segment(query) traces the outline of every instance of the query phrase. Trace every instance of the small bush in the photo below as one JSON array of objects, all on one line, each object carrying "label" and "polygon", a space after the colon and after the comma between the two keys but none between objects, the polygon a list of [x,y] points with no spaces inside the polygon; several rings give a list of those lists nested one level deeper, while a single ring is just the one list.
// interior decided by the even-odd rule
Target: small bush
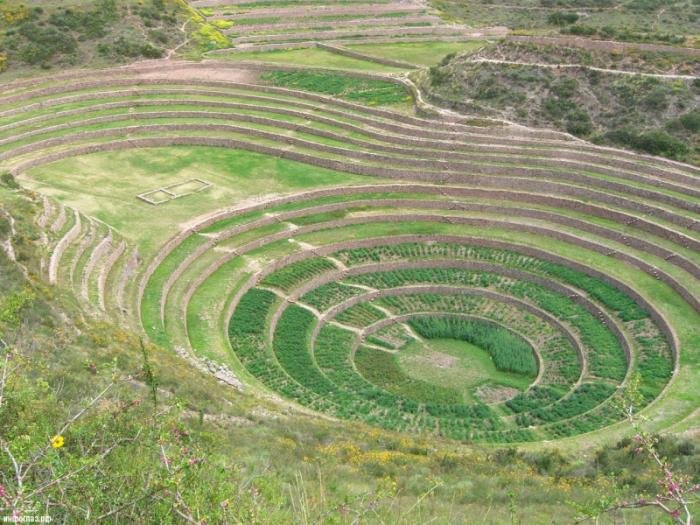
[{"label": "small bush", "polygon": [[218,30],[214,25],[210,24],[204,23],[193,33],[192,38],[193,40],[202,51],[208,51],[223,48],[230,46],[229,39]]},{"label": "small bush", "polygon": [[652,111],[658,112],[663,111],[669,106],[667,91],[663,86],[657,86],[644,96],[642,103],[644,107]]},{"label": "small bush", "polygon": [[553,25],[565,26],[577,22],[579,18],[578,14],[571,12],[563,12],[559,11],[551,14],[548,18],[548,22]]},{"label": "small bush", "polygon": [[163,57],[163,50],[155,47],[149,43],[147,43],[142,45],[141,50],[141,55],[146,58],[156,59]]},{"label": "small bush", "polygon": [[444,84],[449,77],[449,73],[440,67],[436,66],[431,66],[429,69],[429,76],[431,85],[436,87]]},{"label": "small bush", "polygon": [[106,35],[105,27],[108,20],[103,17],[101,13],[95,12],[75,12],[69,9],[50,14],[49,23],[65,31],[69,30],[77,32],[83,36],[89,38],[100,38]]},{"label": "small bush", "polygon": [[[149,58],[161,58],[163,55],[163,50],[155,47],[149,43],[130,40],[121,37],[115,41],[111,49],[116,56],[132,58],[142,57]],[[101,48],[100,52],[107,48]]]},{"label": "small bush", "polygon": [[13,175],[9,172],[5,172],[0,175],[0,183],[7,187],[12,189],[16,189],[20,187],[16,181]]},{"label": "small bush", "polygon": [[448,65],[450,61],[454,58],[455,58],[456,54],[455,52],[452,52],[443,57],[439,63],[440,66],[444,66]]},{"label": "small bush", "polygon": [[8,24],[15,24],[20,23],[30,18],[30,12],[26,6],[22,5],[12,7],[8,6],[3,8],[1,12],[3,20]]},{"label": "small bush", "polygon": [[168,41],[168,35],[165,31],[161,30],[154,30],[149,30],[148,35],[151,40],[157,42],[161,44],[166,44]]},{"label": "small bush", "polygon": [[685,143],[665,132],[661,130],[654,130],[642,133],[636,133],[627,129],[619,129],[604,134],[601,138],[604,141],[609,141],[624,147],[628,147],[652,154],[674,158],[682,158],[688,153],[689,149]]},{"label": "small bush", "polygon": [[679,120],[682,126],[689,131],[693,133],[700,133],[700,109],[695,109],[681,116]]},{"label": "small bush", "polygon": [[233,21],[229,20],[213,20],[212,23],[216,28],[221,29],[227,29],[231,28],[234,24]]},{"label": "small bush", "polygon": [[70,55],[75,53],[78,47],[77,42],[74,37],[64,31],[60,31],[55,28],[42,28],[32,22],[23,23],[19,30],[19,34],[24,37],[28,42],[20,50],[20,59],[27,63],[33,65],[46,63],[57,55]]},{"label": "small bush", "polygon": [[577,24],[568,27],[561,30],[562,33],[565,33],[578,36],[594,36],[597,32],[596,28],[589,26],[581,24]]},{"label": "small bush", "polygon": [[574,78],[570,77],[565,77],[558,80],[551,85],[550,89],[552,93],[560,97],[565,98],[570,98],[577,92],[579,85],[578,81]]},{"label": "small bush", "polygon": [[547,114],[556,119],[562,119],[567,113],[576,109],[575,105],[570,101],[565,99],[554,97],[549,97],[544,100],[542,107]]},{"label": "small bush", "polygon": [[566,117],[566,128],[569,133],[578,136],[588,136],[593,130],[593,125],[590,117],[584,108],[578,108],[568,113]]}]

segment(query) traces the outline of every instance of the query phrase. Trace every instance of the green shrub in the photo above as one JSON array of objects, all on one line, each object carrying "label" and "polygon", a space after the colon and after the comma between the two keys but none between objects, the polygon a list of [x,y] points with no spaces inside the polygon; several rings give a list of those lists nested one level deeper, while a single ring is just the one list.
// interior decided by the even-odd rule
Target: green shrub
[{"label": "green shrub", "polygon": [[693,133],[700,133],[700,109],[695,109],[681,116],[679,120],[683,127],[689,131]]},{"label": "green shrub", "polygon": [[663,111],[668,107],[669,103],[667,89],[663,86],[659,85],[650,90],[642,99],[642,103],[645,108],[657,112]]},{"label": "green shrub", "polygon": [[587,111],[582,108],[577,108],[566,114],[566,128],[568,132],[574,135],[582,137],[588,136],[593,130],[593,125],[590,117]]},{"label": "green shrub", "polygon": [[12,189],[16,189],[20,187],[13,175],[9,172],[3,172],[0,176],[0,183],[7,187]]},{"label": "green shrub", "polygon": [[20,291],[12,293],[3,297],[0,301],[0,326],[4,325],[4,327],[16,328],[22,320],[22,310],[30,307],[35,300],[35,294],[29,289],[25,289]]},{"label": "green shrub", "polygon": [[568,113],[576,109],[575,104],[569,100],[557,97],[549,97],[543,101],[542,106],[546,113],[553,118],[557,119],[561,119]]},{"label": "green shrub", "polygon": [[200,50],[204,52],[219,49],[230,47],[230,40],[223,34],[212,24],[207,23],[203,23],[198,26],[196,31],[190,36]]},{"label": "green shrub", "polygon": [[26,39],[27,43],[22,46],[19,51],[20,59],[28,64],[33,65],[42,64],[48,62],[57,55],[70,55],[75,53],[78,48],[77,41],[71,35],[52,27],[46,28],[41,27],[32,22],[28,22],[21,25],[18,32],[22,36]]},{"label": "green shrub", "polygon": [[636,133],[627,129],[618,129],[604,134],[598,140],[608,141],[621,146],[628,147],[654,155],[658,155],[671,158],[682,159],[689,151],[689,147],[682,141],[661,130],[653,130],[648,132]]},{"label": "green shrub", "polygon": [[151,40],[157,42],[161,44],[166,44],[169,39],[167,32],[160,30],[153,29],[148,32],[148,35]]},{"label": "green shrub", "polygon": [[577,79],[572,77],[562,77],[553,83],[550,87],[550,91],[557,96],[563,98],[570,98],[575,95],[579,87],[579,83]]},{"label": "green shrub", "polygon": [[153,59],[162,58],[164,54],[163,50],[155,47],[149,43],[144,43],[141,48],[141,54],[143,57]]},{"label": "green shrub", "polygon": [[140,57],[151,58],[161,58],[163,55],[163,50],[155,47],[149,43],[141,41],[129,40],[124,37],[120,37],[111,45],[111,50],[115,55],[119,57],[136,58]]},{"label": "green shrub", "polygon": [[100,38],[106,36],[106,27],[107,20],[101,13],[93,12],[76,12],[70,9],[66,9],[51,14],[49,18],[49,23],[65,31],[69,30],[77,32],[88,38]]},{"label": "green shrub", "polygon": [[443,57],[439,63],[440,66],[444,66],[448,65],[451,60],[456,57],[456,53],[452,52]]},{"label": "green shrub", "polygon": [[574,12],[566,12],[558,11],[549,15],[548,20],[549,24],[563,26],[577,22],[579,18],[578,14]]},{"label": "green shrub", "polygon": [[562,29],[561,32],[573,35],[580,36],[592,36],[596,34],[598,30],[594,27],[581,24],[576,24]]},{"label": "green shrub", "polygon": [[442,85],[450,76],[448,72],[439,66],[431,66],[429,69],[429,77],[431,85],[436,87]]}]

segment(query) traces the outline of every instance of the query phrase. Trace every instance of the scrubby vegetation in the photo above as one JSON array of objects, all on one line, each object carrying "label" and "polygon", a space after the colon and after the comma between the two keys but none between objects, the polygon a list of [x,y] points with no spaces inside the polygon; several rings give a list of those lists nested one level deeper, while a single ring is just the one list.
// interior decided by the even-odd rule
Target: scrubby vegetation
[{"label": "scrubby vegetation", "polygon": [[0,50],[6,55],[7,67],[15,69],[31,66],[46,68],[70,65],[102,65],[109,63],[130,61],[136,58],[159,58],[165,55],[165,50],[176,46],[185,36],[177,30],[184,16],[180,3],[174,0],[149,0],[137,3],[130,0],[99,0],[95,2],[64,7],[53,3],[43,3],[39,5],[27,5],[20,3],[9,3],[5,6],[0,5]]},{"label": "scrubby vegetation", "polygon": [[584,68],[538,67],[542,51],[536,53],[530,48],[528,52],[516,47],[512,60],[525,63],[498,64],[473,61],[471,57],[452,58],[430,69],[423,86],[438,102],[486,116],[499,117],[540,127],[554,127],[601,144],[607,144],[680,160],[698,162],[698,146],[700,139],[694,125],[695,108],[700,100],[697,82],[687,79],[667,79],[621,74],[586,68],[588,63],[596,64],[597,57],[583,57],[578,52],[569,57]]},{"label": "scrubby vegetation", "polygon": [[588,49],[581,47],[551,44],[541,44],[525,41],[506,40],[484,46],[477,52],[471,55],[471,59],[483,59],[504,60],[523,63],[534,63],[553,66],[561,65],[568,66],[578,65],[588,67],[640,73],[695,75],[700,74],[700,60],[696,57],[681,51],[666,50],[656,51],[631,48],[625,49],[624,53],[616,49]]},{"label": "scrubby vegetation", "polygon": [[608,39],[626,42],[639,42],[658,43],[682,45],[686,43],[686,37],[683,35],[653,31],[647,32],[639,31],[635,31],[625,28],[618,28],[611,26],[604,26],[600,28],[584,24],[572,24],[561,29],[562,34],[578,36],[594,37],[602,39]]},{"label": "scrubby vegetation", "polygon": [[501,25],[525,32],[540,31],[558,32],[603,38],[645,42],[686,43],[686,36],[697,35],[700,22],[700,5],[691,0],[637,0],[633,1],[615,0],[590,0],[580,1],[558,0],[517,0],[502,6],[490,0],[433,0],[433,4],[451,17],[477,25]]}]

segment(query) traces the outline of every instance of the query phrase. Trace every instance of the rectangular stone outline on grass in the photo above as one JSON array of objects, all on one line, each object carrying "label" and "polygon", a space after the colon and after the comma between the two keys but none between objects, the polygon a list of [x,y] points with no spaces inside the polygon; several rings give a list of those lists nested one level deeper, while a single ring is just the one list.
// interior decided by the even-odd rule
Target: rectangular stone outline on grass
[{"label": "rectangular stone outline on grass", "polygon": [[[201,192],[213,186],[213,184],[199,178],[194,178],[151,190],[137,195],[137,198],[151,205],[155,206],[166,203],[181,197]],[[174,191],[170,191],[178,187],[184,186],[193,182],[201,185],[200,187],[194,190],[181,193]],[[165,198],[159,199],[151,198],[160,193],[165,194]]]}]

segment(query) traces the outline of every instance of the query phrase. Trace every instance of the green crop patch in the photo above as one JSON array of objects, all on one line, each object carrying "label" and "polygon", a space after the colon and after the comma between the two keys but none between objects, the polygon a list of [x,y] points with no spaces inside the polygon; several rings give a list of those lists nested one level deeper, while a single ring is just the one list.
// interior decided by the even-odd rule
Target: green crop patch
[{"label": "green crop patch", "polygon": [[388,81],[366,79],[352,76],[330,73],[315,73],[300,71],[291,72],[279,71],[273,71],[262,75],[262,79],[272,85],[304,90],[333,96],[373,106],[402,104],[410,101],[410,96],[402,85]]},{"label": "green crop patch", "polygon": [[[631,367],[640,380],[642,396],[649,403],[671,377],[672,358],[668,343],[644,309],[624,291],[577,270],[507,250],[445,243],[414,243],[350,249],[335,253],[333,259],[354,268],[356,275],[337,281],[314,281],[314,276],[343,271],[323,257],[312,257],[275,270],[262,281],[291,293],[300,287],[313,288],[300,296],[300,305],[267,300],[256,315],[257,319],[276,319],[272,346],[275,358],[265,363],[279,367],[279,372],[266,371],[256,376],[269,388],[311,408],[397,430],[416,425],[430,432],[437,428],[452,438],[497,442],[546,436],[564,437],[604,426],[619,418],[613,407]],[[489,271],[440,267],[448,256],[454,261],[489,263]],[[628,334],[625,339],[593,313],[601,304]],[[382,272],[371,264],[383,261],[405,267]],[[584,293],[578,299],[561,292],[561,282]],[[629,363],[624,347],[632,340],[636,361]],[[241,336],[231,332],[231,346],[238,349]],[[237,307],[249,311],[252,303],[247,297]]]},{"label": "green crop patch", "polygon": [[535,376],[537,372],[537,364],[532,347],[521,337],[503,328],[484,321],[474,320],[462,320],[449,317],[444,318],[418,318],[411,321],[411,327],[424,337],[430,339],[449,338],[468,342],[487,351],[491,357],[497,369],[531,376]]},{"label": "green crop patch", "polygon": [[336,266],[329,260],[324,258],[313,258],[294,263],[284,267],[280,270],[266,277],[261,284],[276,287],[286,291],[290,290],[295,286],[306,280],[310,279],[314,276],[324,272],[335,270]]}]

